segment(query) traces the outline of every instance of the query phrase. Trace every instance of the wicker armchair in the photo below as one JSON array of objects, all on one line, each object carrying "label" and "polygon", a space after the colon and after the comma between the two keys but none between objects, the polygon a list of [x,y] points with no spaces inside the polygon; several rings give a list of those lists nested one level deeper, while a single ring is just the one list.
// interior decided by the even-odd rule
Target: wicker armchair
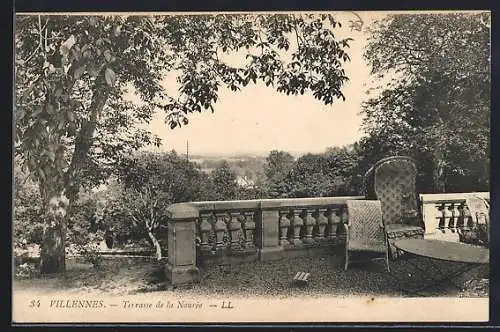
[{"label": "wicker armchair", "polygon": [[417,205],[416,182],[417,169],[414,160],[405,156],[395,156],[382,159],[375,164],[365,175],[365,198],[371,200],[380,200],[382,209],[382,213],[390,249],[390,255],[392,259],[397,258],[401,253],[391,244],[400,238],[423,238],[424,234],[424,225]]},{"label": "wicker armchair", "polygon": [[381,205],[380,201],[374,200],[347,200],[348,221],[346,228],[346,233],[345,270],[347,270],[351,258],[350,253],[361,254],[365,256],[369,255],[370,260],[384,259],[386,263],[387,271],[390,271],[388,256],[389,250],[382,215]]},{"label": "wicker armchair", "polygon": [[470,213],[472,220],[474,224],[485,224],[489,223],[489,203],[484,199],[478,196],[471,194],[466,197],[466,205]]},{"label": "wicker armchair", "polygon": [[490,210],[488,201],[473,194],[466,196],[466,205],[472,219],[472,223],[468,223],[463,227],[458,229],[460,242],[488,247],[489,247],[490,236],[489,221],[490,223],[489,210]]}]

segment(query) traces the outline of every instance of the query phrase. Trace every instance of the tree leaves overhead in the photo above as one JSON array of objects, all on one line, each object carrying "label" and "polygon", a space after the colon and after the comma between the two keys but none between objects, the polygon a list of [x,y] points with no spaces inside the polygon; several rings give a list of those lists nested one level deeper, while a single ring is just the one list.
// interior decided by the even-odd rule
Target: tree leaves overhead
[{"label": "tree leaves overhead", "polygon": [[[332,104],[334,99],[343,97],[341,90],[347,78],[341,65],[350,58],[344,50],[348,45],[349,39],[339,40],[333,36],[338,23],[330,15],[246,15],[220,15],[133,16],[115,15],[84,16],[24,15],[16,17],[15,51],[16,89],[16,152],[25,159],[25,165],[38,180],[52,179],[50,186],[58,190],[79,172],[82,165],[103,165],[97,160],[76,163],[79,155],[106,155],[105,159],[114,159],[122,149],[130,146],[139,147],[148,142],[159,142],[149,134],[148,138],[139,132],[133,134],[139,122],[148,120],[156,108],[165,109],[167,122],[171,129],[188,123],[188,117],[191,112],[214,111],[220,87],[238,91],[251,83],[261,82],[283,93],[296,95],[308,92],[326,104]],[[147,108],[148,115],[139,118],[123,98],[125,91],[132,87]],[[167,92],[162,85],[165,77],[174,74],[180,86],[178,95]],[[109,137],[121,130],[143,141],[118,142]],[[241,55],[241,66],[235,66],[224,59],[227,54]],[[115,113],[120,126],[107,119],[106,112]],[[70,177],[70,169],[75,169]]]},{"label": "tree leaves overhead", "polygon": [[[328,19],[327,15],[247,15],[207,15],[163,17],[159,19],[164,37],[169,45],[169,52],[175,53],[176,57],[174,68],[179,72],[180,96],[173,98],[166,95],[159,103],[167,112],[167,120],[173,128],[182,125],[182,121],[189,113],[212,109],[217,100],[220,87],[225,87],[233,91],[239,91],[250,83],[262,82],[268,86],[272,86],[279,92],[296,95],[311,92],[316,99],[332,105],[334,98],[344,98],[341,88],[348,79],[341,65],[350,58],[344,50],[348,45],[349,40],[335,40],[332,30],[336,27]],[[225,54],[242,54],[242,66],[235,67],[225,61]]]},{"label": "tree leaves overhead", "polygon": [[[378,142],[382,142],[395,153],[422,154],[434,161],[436,174],[466,173],[473,161],[482,160],[485,165],[489,165],[490,95],[490,30],[488,13],[476,14],[407,14],[393,15],[371,28],[371,36],[364,56],[372,66],[372,72],[378,80],[385,75],[393,78],[380,94],[366,102],[363,107],[365,131]],[[482,172],[487,171],[488,167],[484,167]]]},{"label": "tree leaves overhead", "polygon": [[116,76],[114,72],[111,68],[107,67],[105,71],[105,79],[107,84],[111,87],[113,87],[115,83],[116,79]]}]

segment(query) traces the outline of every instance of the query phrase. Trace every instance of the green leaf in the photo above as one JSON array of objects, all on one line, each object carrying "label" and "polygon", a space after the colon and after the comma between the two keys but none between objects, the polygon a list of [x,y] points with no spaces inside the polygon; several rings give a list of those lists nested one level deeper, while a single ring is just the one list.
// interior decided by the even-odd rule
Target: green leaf
[{"label": "green leaf", "polygon": [[60,49],[60,54],[64,56],[67,56],[70,50],[76,42],[76,39],[74,35],[71,35],[66,41],[61,44]]},{"label": "green leaf", "polygon": [[121,26],[117,26],[115,27],[113,32],[114,32],[115,37],[118,37],[121,33]]},{"label": "green leaf", "polygon": [[52,151],[47,151],[47,155],[49,159],[53,162],[55,161],[55,153]]},{"label": "green leaf", "polygon": [[80,52],[84,53],[85,52],[89,50],[90,50],[90,46],[89,44],[85,44],[81,49]]},{"label": "green leaf", "polygon": [[112,57],[110,50],[105,50],[103,54],[104,54],[104,57],[107,62],[110,62]]},{"label": "green leaf", "polygon": [[112,69],[108,67],[105,71],[105,79],[107,84],[111,87],[113,87],[115,83],[116,77],[115,73]]},{"label": "green leaf", "polygon": [[41,169],[38,170],[39,174],[39,177],[43,180],[44,180],[46,176],[45,175],[44,171]]},{"label": "green leaf", "polygon": [[83,74],[85,69],[84,66],[80,66],[82,67],[79,67],[75,69],[73,74],[74,78],[78,80],[82,75]]},{"label": "green leaf", "polygon": [[24,117],[25,113],[22,109],[18,109],[17,112],[17,120],[21,120]]},{"label": "green leaf", "polygon": [[70,122],[74,122],[75,118],[74,114],[70,109],[67,114],[68,119]]},{"label": "green leaf", "polygon": [[54,107],[51,103],[47,103],[46,108],[47,113],[49,114],[53,114],[54,112]]},{"label": "green leaf", "polygon": [[89,75],[93,77],[97,77],[99,74],[99,70],[94,66],[90,66],[88,69],[88,71]]},{"label": "green leaf", "polygon": [[89,16],[88,22],[90,26],[95,27],[97,25],[97,21],[95,17],[91,16],[90,18]]}]

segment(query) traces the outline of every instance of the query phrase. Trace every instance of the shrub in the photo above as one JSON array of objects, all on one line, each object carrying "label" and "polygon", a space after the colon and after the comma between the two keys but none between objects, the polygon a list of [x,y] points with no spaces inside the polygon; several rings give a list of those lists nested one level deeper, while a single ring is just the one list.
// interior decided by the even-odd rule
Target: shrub
[{"label": "shrub", "polygon": [[43,216],[40,193],[38,188],[19,168],[15,168],[14,173],[13,200],[14,198],[13,225],[13,242],[16,247],[21,247],[32,244],[41,244],[43,230],[42,226],[43,220]]},{"label": "shrub", "polygon": [[484,224],[476,224],[472,229],[464,231],[459,235],[460,241],[464,243],[483,246],[489,248],[489,224],[488,223]]},{"label": "shrub", "polygon": [[67,237],[68,241],[72,244],[76,251],[75,254],[82,256],[86,262],[91,263],[95,269],[99,270],[101,267],[102,257],[99,251],[99,243],[104,239],[104,235],[102,231],[98,231],[95,233],[90,232],[80,229],[73,229],[68,232]]}]

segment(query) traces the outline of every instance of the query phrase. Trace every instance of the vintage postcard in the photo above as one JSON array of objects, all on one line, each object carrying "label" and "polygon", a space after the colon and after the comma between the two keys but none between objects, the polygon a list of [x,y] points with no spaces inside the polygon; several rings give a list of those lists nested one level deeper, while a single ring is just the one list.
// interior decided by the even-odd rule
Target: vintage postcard
[{"label": "vintage postcard", "polygon": [[245,12],[15,13],[14,158],[12,321],[16,323],[322,323],[488,322],[489,318],[489,220],[491,45],[491,15],[484,11],[322,11],[314,12]]}]

